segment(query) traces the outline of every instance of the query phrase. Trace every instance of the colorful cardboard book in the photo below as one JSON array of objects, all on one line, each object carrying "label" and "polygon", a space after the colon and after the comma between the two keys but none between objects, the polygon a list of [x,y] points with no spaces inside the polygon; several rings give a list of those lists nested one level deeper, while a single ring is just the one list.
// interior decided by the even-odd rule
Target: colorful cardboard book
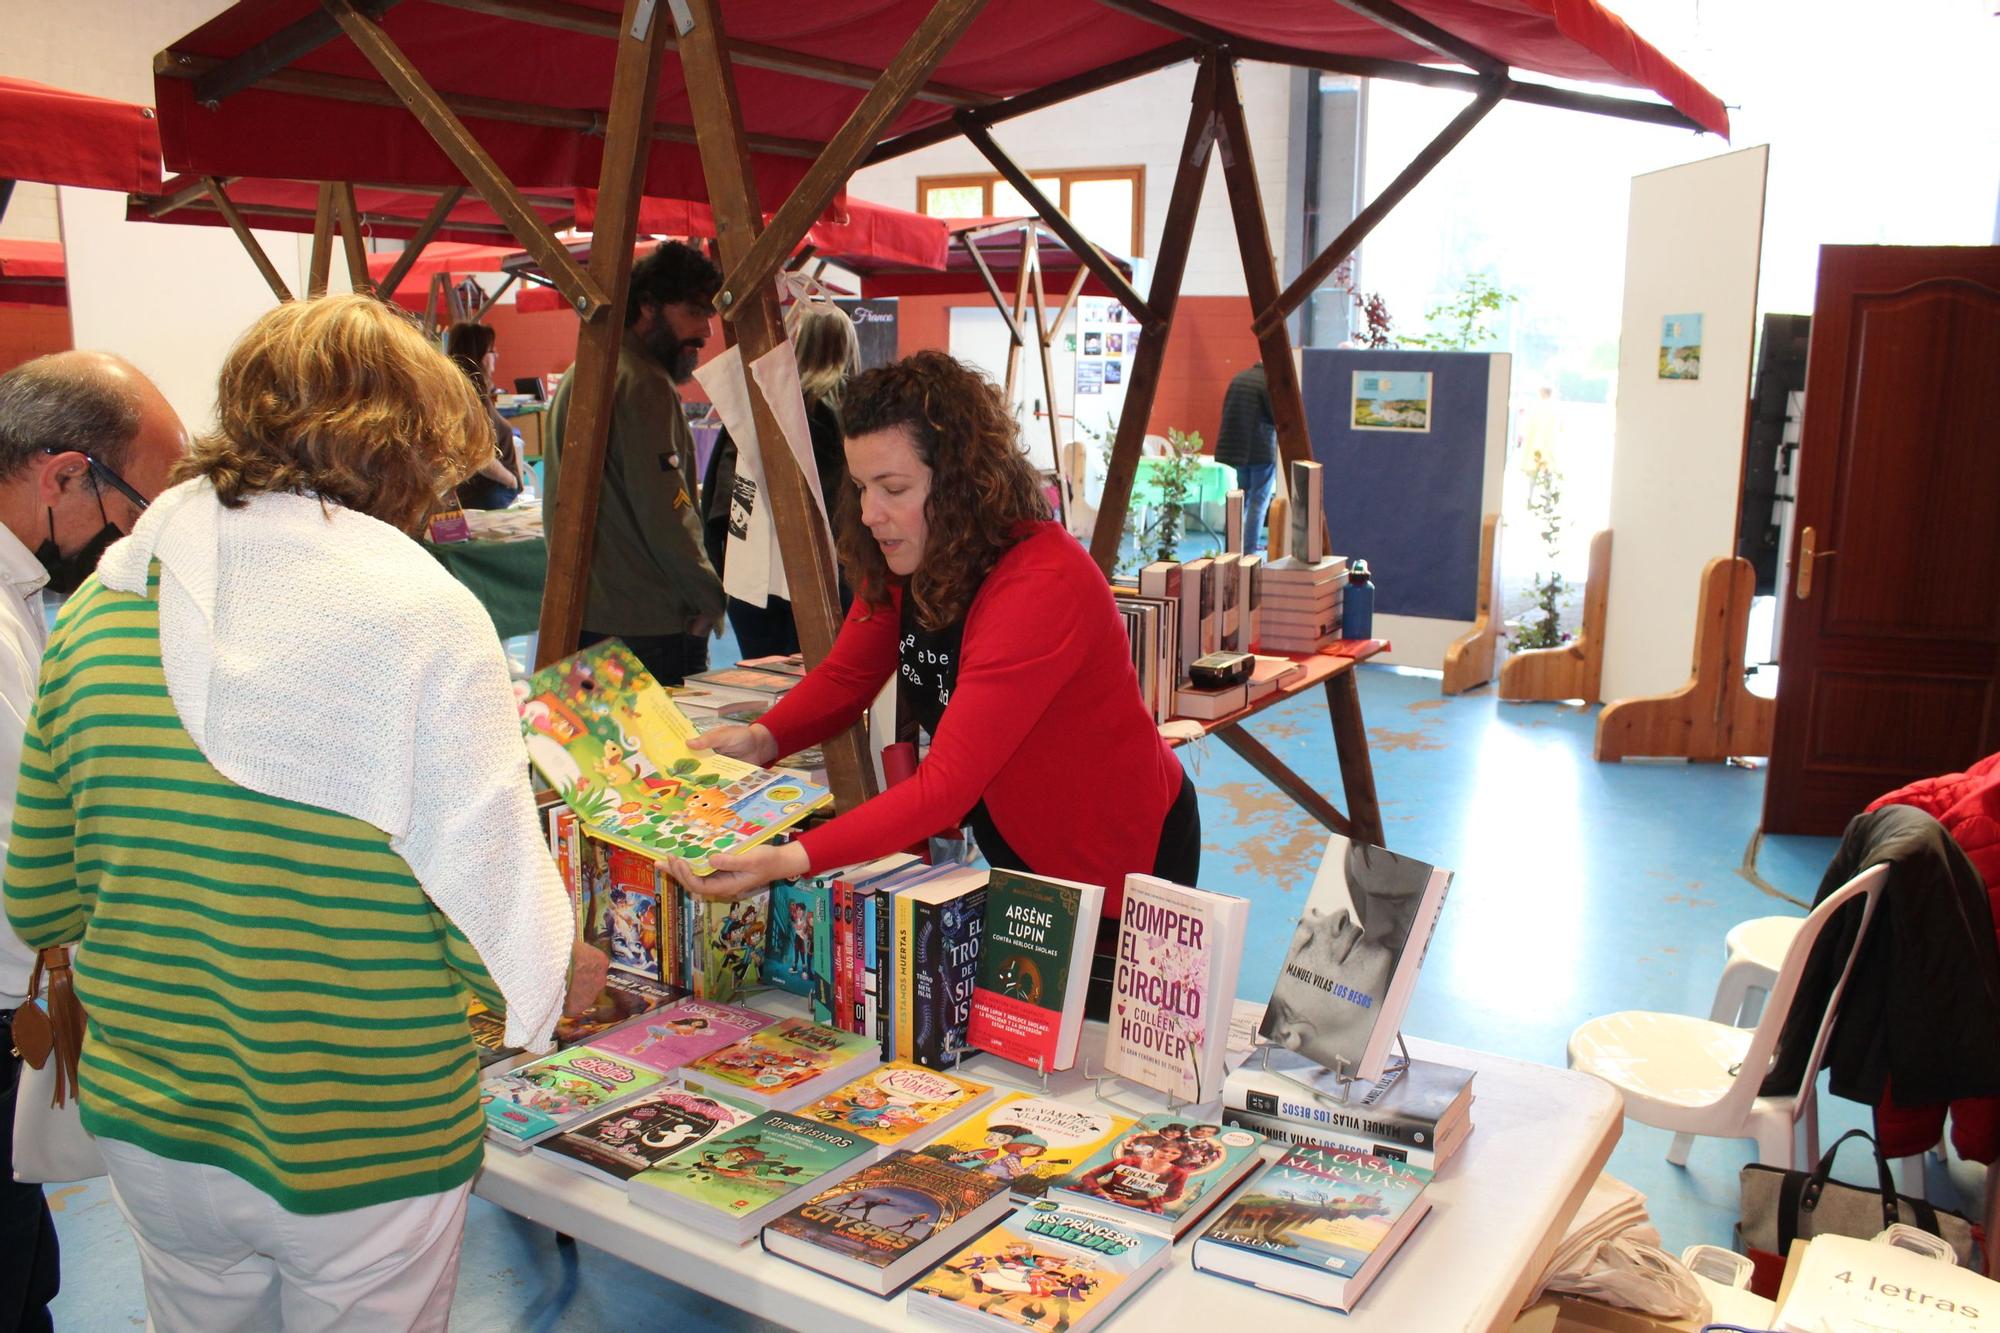
[{"label": "colorful cardboard book", "polygon": [[992,1100],[996,1093],[990,1085],[901,1061],[885,1064],[834,1090],[796,1113],[802,1118],[849,1130],[889,1148],[909,1147],[947,1130]]},{"label": "colorful cardboard book", "polygon": [[1094,943],[1104,894],[1103,887],[995,869],[988,880],[984,921],[985,935],[966,1039],[971,1046],[1044,1072],[1067,1070],[1075,1063]]},{"label": "colorful cardboard book", "polygon": [[987,1174],[1008,1182],[1016,1198],[1037,1198],[1046,1193],[1053,1181],[1077,1169],[1134,1127],[1134,1118],[1024,1093],[1008,1094],[927,1145],[920,1151],[947,1163]]},{"label": "colorful cardboard book", "polygon": [[702,1095],[675,1088],[657,1087],[618,1107],[583,1121],[563,1133],[541,1140],[532,1150],[576,1171],[621,1187],[643,1171],[730,1128],[756,1118],[757,1109],[725,1098]]},{"label": "colorful cardboard book", "polygon": [[1274,984],[1260,1035],[1267,1041],[1299,1053],[1324,1068],[1372,1081],[1379,1078],[1398,1034],[1452,877],[1451,872],[1335,834],[1330,837],[1308,900]]},{"label": "colorful cardboard book", "polygon": [[1146,874],[1126,876],[1104,1060],[1106,1070],[1193,1104],[1211,1100],[1220,1088],[1225,1071],[1227,1040],[1249,912],[1247,899],[1179,885]]},{"label": "colorful cardboard book", "polygon": [[540,671],[516,686],[526,746],[538,771],[598,835],[621,846],[653,855],[684,857],[700,873],[712,851],[741,850],[767,841],[831,800],[828,790],[795,774],[778,774],[686,744],[697,730],[625,647],[608,640]]},{"label": "colorful cardboard book", "polygon": [[490,1140],[521,1151],[537,1140],[560,1131],[631,1098],[659,1083],[662,1077],[658,1072],[585,1045],[560,1051],[483,1080],[479,1089]]},{"label": "colorful cardboard book", "polygon": [[747,1242],[766,1223],[809,1194],[835,1184],[872,1160],[868,1139],[778,1112],[769,1112],[717,1134],[689,1151],[678,1153],[632,1179],[627,1188],[630,1201],[737,1244]]},{"label": "colorful cardboard book", "polygon": [[626,972],[614,971],[608,975],[605,987],[590,1010],[585,1014],[559,1018],[554,1035],[559,1046],[587,1044],[596,1035],[687,998],[690,994],[685,988]]},{"label": "colorful cardboard book", "polygon": [[688,1087],[742,1098],[773,1110],[792,1110],[809,1103],[879,1063],[879,1048],[867,1037],[789,1017],[687,1065],[682,1079]]},{"label": "colorful cardboard book", "polygon": [[1135,1293],[1172,1258],[1170,1240],[1124,1220],[1079,1207],[1042,1201],[1025,1205],[917,1281],[907,1304],[910,1314],[959,1327],[1023,1328],[1088,1333]]},{"label": "colorful cardboard book", "polygon": [[1129,1216],[1133,1222],[1177,1238],[1200,1220],[1247,1174],[1259,1165],[1263,1135],[1167,1112],[1149,1115],[1054,1184],[1049,1196]]},{"label": "colorful cardboard book", "polygon": [[622,1026],[592,1038],[591,1046],[663,1073],[671,1073],[771,1025],[775,1021],[771,1016],[748,1009],[690,997],[646,1014]]},{"label": "colorful cardboard book", "polygon": [[1002,1182],[900,1150],[805,1201],[764,1227],[761,1244],[769,1252],[882,1296],[888,1295],[987,1228],[1013,1207]]},{"label": "colorful cardboard book", "polygon": [[1317,1147],[1294,1146],[1239,1196],[1194,1244],[1195,1268],[1349,1313],[1431,1206],[1423,1194],[1430,1171],[1371,1156]]}]

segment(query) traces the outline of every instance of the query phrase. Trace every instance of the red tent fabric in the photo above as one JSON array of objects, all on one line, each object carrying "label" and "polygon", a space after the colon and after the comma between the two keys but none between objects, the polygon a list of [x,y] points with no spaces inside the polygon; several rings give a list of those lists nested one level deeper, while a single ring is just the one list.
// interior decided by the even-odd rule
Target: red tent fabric
[{"label": "red tent fabric", "polygon": [[[304,233],[313,231],[318,188],[315,181],[247,177],[225,181],[226,194],[252,228]],[[436,193],[362,185],[356,188],[356,203],[367,235],[391,239],[410,239],[438,202]],[[435,234],[433,241],[504,247],[508,254],[519,249],[506,226],[478,195],[468,190]],[[128,219],[184,225],[224,226],[228,225],[205,193],[156,218],[157,196],[137,195],[128,200]],[[566,226],[575,208],[570,191],[540,191],[529,194],[536,213],[553,227]],[[181,175],[157,187],[157,195],[173,194],[193,178]]]},{"label": "red tent fabric", "polygon": [[121,191],[156,191],[161,179],[161,149],[158,123],[152,108],[59,89],[21,79],[0,77],[0,178]]},{"label": "red tent fabric", "polygon": [[[816,254],[857,270],[885,265],[905,265],[935,271],[945,266],[950,226],[943,220],[903,209],[850,197],[837,205],[808,231],[803,244],[811,246]],[[637,230],[654,235],[709,238],[715,235],[713,216],[707,203],[693,200],[647,197],[641,201]],[[588,229],[594,225],[597,190],[584,188],[576,190],[576,217],[579,228]]]},{"label": "red tent fabric", "polygon": [[65,255],[60,242],[0,238],[0,304],[67,305]]},{"label": "red tent fabric", "polygon": [[[1044,293],[1052,303],[1060,303],[1082,261],[1048,227],[1037,220],[980,218],[945,220],[953,241],[941,270],[889,267],[862,272],[862,294],[868,297],[936,295],[955,296],[987,292],[985,282],[974,262],[967,244],[976,245],[1005,294],[1011,298],[1014,279],[1020,269],[1020,228],[1032,226],[1038,231],[1037,254],[1044,276]],[[1086,278],[1082,293],[1104,297],[1113,295],[1094,275]],[[1130,260],[1107,252],[1107,257],[1129,278],[1133,270]]]},{"label": "red tent fabric", "polygon": [[[171,61],[156,81],[166,159],[175,170],[273,177],[445,184],[458,178],[447,158],[404,109],[265,86],[236,94],[212,110],[197,106],[189,77],[273,35],[319,7],[311,0],[242,0],[172,46]],[[387,11],[382,26],[440,92],[538,107],[554,125],[467,115],[485,147],[519,186],[594,186],[597,182],[613,48],[605,36],[435,5],[404,4]],[[1410,10],[1521,71],[1652,90],[1696,123],[1726,135],[1728,120],[1721,102],[1594,0],[1403,0]],[[1008,97],[1111,66],[1180,41],[1174,30],[1114,10],[1072,0],[992,0],[933,73],[932,82],[983,98]],[[726,10],[730,39],[878,69],[890,60],[929,9],[929,0],[731,0]],[[864,94],[858,89],[793,73],[738,64],[735,78],[761,195],[775,206]],[[1438,64],[1438,55],[1328,0],[1163,0],[1164,8],[1233,36],[1318,53]],[[652,142],[643,192],[666,199],[706,197],[692,134]],[[349,92],[382,92],[373,68],[351,43],[340,37],[303,56],[287,72],[355,81]],[[653,115],[669,126],[692,126],[689,98],[677,57],[666,57]],[[941,122],[955,109],[939,100],[916,100],[889,127],[892,134]],[[617,0],[571,0],[567,13],[617,20]]]},{"label": "red tent fabric", "polygon": [[[434,242],[425,247],[392,296],[398,303],[410,309],[420,309],[426,302],[432,277],[437,274],[458,275],[500,272],[503,261],[519,253],[518,247],[444,242]],[[368,261],[369,276],[379,283],[402,257],[400,250],[370,254]]]}]

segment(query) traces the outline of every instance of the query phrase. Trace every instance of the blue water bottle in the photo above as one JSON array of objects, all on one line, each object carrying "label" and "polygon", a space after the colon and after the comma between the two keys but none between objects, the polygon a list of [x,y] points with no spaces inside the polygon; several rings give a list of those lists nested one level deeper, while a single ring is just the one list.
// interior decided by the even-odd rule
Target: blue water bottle
[{"label": "blue water bottle", "polygon": [[1371,573],[1365,560],[1356,559],[1350,565],[1348,581],[1343,594],[1342,638],[1352,640],[1371,639],[1375,592]]}]

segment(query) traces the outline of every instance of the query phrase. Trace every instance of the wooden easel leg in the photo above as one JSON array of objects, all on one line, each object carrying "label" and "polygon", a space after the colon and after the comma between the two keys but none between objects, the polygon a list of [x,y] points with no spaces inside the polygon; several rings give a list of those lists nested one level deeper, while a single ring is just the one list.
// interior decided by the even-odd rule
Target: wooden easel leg
[{"label": "wooden easel leg", "polygon": [[1211,733],[1330,831],[1351,838],[1357,836],[1353,823],[1321,794],[1268,749],[1237,724],[1221,728]]},{"label": "wooden easel leg", "polygon": [[1355,669],[1347,669],[1327,679],[1325,687],[1336,752],[1354,840],[1379,846],[1386,846],[1370,756],[1367,733],[1360,706]]}]

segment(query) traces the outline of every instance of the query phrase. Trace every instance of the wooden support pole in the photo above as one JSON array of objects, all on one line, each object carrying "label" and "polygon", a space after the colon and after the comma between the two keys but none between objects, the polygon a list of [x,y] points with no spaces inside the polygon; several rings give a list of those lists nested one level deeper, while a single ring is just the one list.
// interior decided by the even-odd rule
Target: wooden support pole
[{"label": "wooden support pole", "polygon": [[1507,84],[1504,78],[1494,82],[1454,118],[1342,232],[1303,269],[1296,279],[1269,306],[1259,309],[1252,330],[1260,337],[1267,328],[1289,317],[1336,269],[1352,255],[1368,234],[1441,162],[1502,99]]},{"label": "wooden support pole", "polygon": [[[841,621],[834,556],[808,483],[784,437],[776,415],[747,368],[786,341],[774,284],[767,281],[739,294],[732,332],[744,364],[761,458],[800,641],[808,664],[820,663],[831,649]],[[679,56],[698,128],[703,168],[716,225],[716,241],[726,269],[739,269],[756,244],[763,216],[742,127],[742,115],[721,21],[722,0],[685,0],[694,23],[679,34]],[[874,793],[874,768],[867,758],[865,731],[857,725],[822,745],[837,809],[853,808]]]},{"label": "wooden support pole", "polygon": [[160,194],[151,196],[135,195],[134,199],[144,203],[149,217],[159,219],[190,204],[198,203],[208,197],[208,180],[218,179],[226,186],[233,183],[238,177],[209,177],[198,175],[182,175],[164,182]]},{"label": "wooden support pole", "polygon": [[1164,366],[1166,347],[1191,246],[1193,229],[1212,151],[1217,139],[1215,108],[1222,75],[1220,57],[1207,56],[1198,67],[1189,116],[1149,290],[1150,306],[1160,322],[1146,330],[1133,366],[1108,465],[1107,477],[1091,542],[1091,556],[1107,576],[1115,566],[1142,445]]},{"label": "wooden support pole", "polygon": [[[228,60],[219,62],[196,79],[194,91],[197,103],[212,110],[229,97],[252,86],[339,37],[341,30],[336,15],[324,10],[310,12]],[[399,0],[366,0],[365,11],[371,18],[379,18]]]},{"label": "wooden support pole", "polygon": [[394,293],[463,196],[466,187],[454,186],[446,189],[410,239],[406,243],[403,251],[383,279],[380,294],[385,300],[393,300]]},{"label": "wooden support pole", "polygon": [[[1015,297],[1012,308],[1010,322],[1011,335],[1002,395],[1011,407],[1019,380],[1019,370],[1025,339],[1027,302],[1030,288],[1030,270],[1034,232],[1032,228],[1025,228],[1021,237]],[[1037,310],[1037,325],[1041,320]]]},{"label": "wooden support pole", "polygon": [[602,317],[581,324],[566,415],[555,507],[548,535],[548,560],[537,646],[538,665],[546,665],[575,651],[583,626],[613,408],[646,155],[644,129],[654,105],[671,18],[650,0],[627,0],[615,57],[608,133],[601,162],[598,206],[590,258],[592,284],[604,295]]},{"label": "wooden support pole", "polygon": [[318,186],[307,281],[307,299],[314,299],[326,294],[330,272],[332,235],[334,223],[334,183],[321,181]]},{"label": "wooden support pole", "polygon": [[752,290],[768,282],[879,139],[883,130],[905,109],[916,92],[986,4],[986,0],[933,0],[932,6],[909,39],[830,140],[807,173],[775,213],[748,252],[728,268],[718,304],[726,319],[734,319],[740,303]]},{"label": "wooden support pole", "polygon": [[1157,316],[1133,289],[1123,273],[1093,245],[1043,192],[1030,176],[1000,148],[974,113],[959,112],[958,121],[964,135],[1009,183],[1146,330],[1156,333],[1160,326]]},{"label": "wooden support pole", "polygon": [[[1048,332],[1051,339],[1060,335],[1081,294],[1082,289],[1089,275],[1088,270],[1080,266],[1074,276],[1063,303],[1053,319]],[[1038,281],[1040,275],[1038,262]]]},{"label": "wooden support pole", "polygon": [[1493,56],[1460,37],[1408,10],[1393,0],[1336,0],[1341,6],[1366,17],[1399,36],[1489,77],[1504,73],[1505,66]]},{"label": "wooden support pole", "polygon": [[[1025,234],[1026,261],[1033,274],[1033,303],[1035,339],[1039,354],[1044,392],[1044,404],[1051,446],[1051,464],[1060,478],[1066,477],[1062,438],[1056,401],[1056,392],[1053,370],[1052,345],[1055,335],[1045,315],[1046,297],[1040,265],[1037,233],[1031,228]],[[1060,516],[1067,525],[1068,516],[1066,512]],[[1066,484],[1058,481],[1067,494]]]},{"label": "wooden support pole", "polygon": [[294,299],[292,293],[258,240],[228,197],[223,182],[216,177],[203,177],[203,183],[216,207],[280,302],[288,302]]},{"label": "wooden support pole", "polygon": [[350,291],[372,293],[374,289],[367,266],[367,254],[360,215],[351,183],[341,182],[335,186],[335,201],[349,274]]},{"label": "wooden support pole", "polygon": [[351,0],[321,0],[346,33],[470,183],[554,281],[586,324],[598,319],[608,301],[602,286],[586,274],[488,153],[381,28],[356,10]]},{"label": "wooden support pole", "polygon": [[[986,259],[976,237],[961,237],[961,241],[967,250],[975,268],[982,277],[996,309],[1005,317],[1008,310],[1008,304]],[[1016,344],[1021,336],[1017,323],[1010,327],[1010,337]]]}]

